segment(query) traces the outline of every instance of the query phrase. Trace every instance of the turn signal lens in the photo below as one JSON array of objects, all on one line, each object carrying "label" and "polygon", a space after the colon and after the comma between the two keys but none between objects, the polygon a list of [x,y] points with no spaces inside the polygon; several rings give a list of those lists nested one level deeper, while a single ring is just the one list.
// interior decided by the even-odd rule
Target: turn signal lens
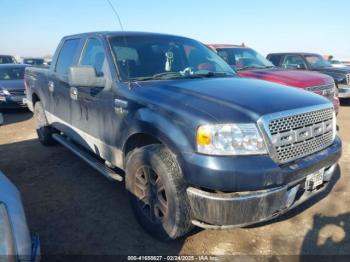
[{"label": "turn signal lens", "polygon": [[197,145],[210,145],[212,142],[211,134],[211,130],[205,126],[201,126],[203,127],[199,127],[197,133]]}]

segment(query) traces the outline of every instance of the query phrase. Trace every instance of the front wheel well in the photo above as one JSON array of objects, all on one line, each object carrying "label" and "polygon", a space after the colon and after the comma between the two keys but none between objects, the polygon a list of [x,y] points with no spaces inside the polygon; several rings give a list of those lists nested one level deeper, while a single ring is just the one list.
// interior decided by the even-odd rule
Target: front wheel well
[{"label": "front wheel well", "polygon": [[148,145],[155,144],[161,144],[161,141],[160,141],[155,137],[151,135],[143,133],[138,133],[131,136],[130,136],[124,146],[124,156],[125,161],[128,154],[129,153],[135,149],[138,148]]},{"label": "front wheel well", "polygon": [[33,106],[34,106],[36,102],[40,101],[40,100],[39,96],[35,93],[33,93],[32,96],[32,102]]}]

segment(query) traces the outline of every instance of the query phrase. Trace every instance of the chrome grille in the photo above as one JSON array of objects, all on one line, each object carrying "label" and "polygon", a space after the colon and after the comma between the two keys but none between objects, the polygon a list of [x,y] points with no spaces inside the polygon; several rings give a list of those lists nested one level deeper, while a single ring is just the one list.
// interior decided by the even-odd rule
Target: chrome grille
[{"label": "chrome grille", "polygon": [[315,86],[307,88],[307,90],[323,96],[327,98],[332,101],[334,101],[333,100],[335,93],[335,86],[333,82],[332,84],[319,86]]},{"label": "chrome grille", "polygon": [[333,135],[332,132],[328,132],[328,133],[305,142],[300,143],[293,146],[287,146],[278,148],[277,151],[278,156],[281,163],[285,163],[296,159],[316,152],[321,150],[325,148],[331,144],[333,139]]},{"label": "chrome grille", "polygon": [[281,164],[287,163],[314,153],[319,151],[331,145],[334,139],[335,125],[335,119],[334,108],[327,106],[327,108],[294,114],[290,112],[287,114],[282,113],[277,114],[277,117],[273,116],[268,117],[268,120],[265,119],[265,128],[268,129],[268,136],[270,140],[275,161]]},{"label": "chrome grille", "polygon": [[25,90],[9,90],[9,93],[13,96],[25,96]]}]

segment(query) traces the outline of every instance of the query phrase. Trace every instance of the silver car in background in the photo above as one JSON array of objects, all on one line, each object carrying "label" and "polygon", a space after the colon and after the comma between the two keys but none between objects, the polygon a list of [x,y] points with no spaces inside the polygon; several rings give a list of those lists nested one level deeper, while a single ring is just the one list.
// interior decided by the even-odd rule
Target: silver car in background
[{"label": "silver car in background", "polygon": [[16,187],[0,172],[0,261],[12,262],[17,261],[40,261],[40,245],[39,238],[36,236],[31,237],[29,232],[23,207],[20,194]]}]

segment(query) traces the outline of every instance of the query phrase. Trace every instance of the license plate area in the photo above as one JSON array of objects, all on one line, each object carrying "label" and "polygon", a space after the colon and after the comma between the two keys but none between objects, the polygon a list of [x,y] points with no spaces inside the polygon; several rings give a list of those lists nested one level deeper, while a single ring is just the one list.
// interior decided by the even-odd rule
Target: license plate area
[{"label": "license plate area", "polygon": [[311,191],[316,189],[321,185],[323,184],[324,176],[324,169],[322,169],[318,171],[311,174],[307,176],[306,180],[305,185],[306,190]]}]

